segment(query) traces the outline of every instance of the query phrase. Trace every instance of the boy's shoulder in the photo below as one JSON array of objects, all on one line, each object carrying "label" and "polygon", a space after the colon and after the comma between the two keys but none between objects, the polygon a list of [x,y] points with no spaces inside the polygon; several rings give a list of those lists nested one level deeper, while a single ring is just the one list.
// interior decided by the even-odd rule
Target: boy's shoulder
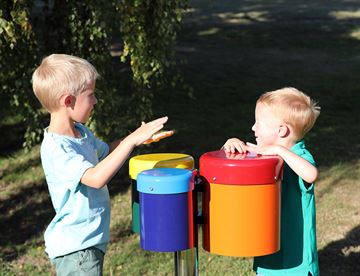
[{"label": "boy's shoulder", "polygon": [[290,150],[299,156],[303,158],[312,164],[315,165],[315,161],[313,156],[309,150],[307,148],[304,140],[299,140]]},{"label": "boy's shoulder", "polygon": [[79,123],[76,123],[75,126],[79,131],[80,132],[82,137],[81,138],[77,138],[64,135],[56,134],[58,133],[49,132],[47,128],[44,130],[44,134],[43,139],[41,145],[41,151],[48,151],[49,153],[60,150],[61,151],[66,151],[72,148],[80,147],[83,145],[83,141],[84,139],[93,138],[94,136],[92,132],[85,126]]}]

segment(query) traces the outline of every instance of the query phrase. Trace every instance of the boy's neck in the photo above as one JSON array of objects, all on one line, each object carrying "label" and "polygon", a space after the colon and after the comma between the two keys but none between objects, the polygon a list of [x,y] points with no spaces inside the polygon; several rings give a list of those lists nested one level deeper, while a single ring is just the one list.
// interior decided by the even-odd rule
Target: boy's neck
[{"label": "boy's neck", "polygon": [[55,133],[61,135],[79,138],[81,135],[77,129],[76,129],[74,124],[75,122],[70,119],[62,114],[55,112],[54,112],[50,114],[50,123],[48,129],[49,132]]},{"label": "boy's neck", "polygon": [[280,145],[288,149],[291,149],[297,142],[297,140],[295,139],[291,139],[289,136],[288,138],[282,139],[279,141],[278,145]]}]

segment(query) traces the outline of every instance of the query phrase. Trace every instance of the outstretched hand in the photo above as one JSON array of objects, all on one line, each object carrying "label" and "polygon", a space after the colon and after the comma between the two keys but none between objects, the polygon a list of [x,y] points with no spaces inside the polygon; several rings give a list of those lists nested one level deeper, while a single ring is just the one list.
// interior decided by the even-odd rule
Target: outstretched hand
[{"label": "outstretched hand", "polygon": [[168,131],[164,130],[156,133],[149,139],[144,142],[144,144],[149,144],[151,143],[160,141],[160,140],[173,135],[174,134],[174,130],[170,130]]},{"label": "outstretched hand", "polygon": [[142,122],[141,126],[138,128],[127,137],[132,140],[135,146],[141,145],[142,144],[153,137],[153,135],[163,128],[165,123],[168,121],[168,117],[166,115],[165,117],[159,118],[155,120],[148,122],[149,123]]}]

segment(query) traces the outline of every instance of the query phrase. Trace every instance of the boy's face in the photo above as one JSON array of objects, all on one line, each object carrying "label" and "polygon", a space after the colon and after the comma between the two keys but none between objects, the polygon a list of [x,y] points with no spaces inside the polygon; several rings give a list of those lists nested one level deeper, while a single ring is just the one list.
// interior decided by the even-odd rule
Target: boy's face
[{"label": "boy's face", "polygon": [[95,81],[83,92],[74,99],[75,103],[72,110],[72,119],[77,122],[84,123],[88,120],[94,107],[94,106],[97,102],[97,100],[94,94],[95,85]]},{"label": "boy's face", "polygon": [[261,103],[257,103],[255,111],[255,123],[252,127],[256,138],[257,145],[261,146],[268,145],[273,145],[278,143],[279,139],[279,129],[282,124],[282,121],[275,117],[269,108],[265,105]]}]

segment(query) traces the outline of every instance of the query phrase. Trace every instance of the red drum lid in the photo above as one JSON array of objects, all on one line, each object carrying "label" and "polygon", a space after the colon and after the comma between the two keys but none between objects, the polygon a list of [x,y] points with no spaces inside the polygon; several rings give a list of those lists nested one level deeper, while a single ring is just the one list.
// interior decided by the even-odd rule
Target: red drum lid
[{"label": "red drum lid", "polygon": [[278,180],[282,171],[283,161],[279,156],[267,156],[257,155],[253,153],[239,154],[229,154],[222,150],[220,151],[216,151],[208,152],[202,155],[199,162],[200,171],[200,175],[204,177],[209,183],[220,184],[242,185],[263,184],[271,184]]}]

